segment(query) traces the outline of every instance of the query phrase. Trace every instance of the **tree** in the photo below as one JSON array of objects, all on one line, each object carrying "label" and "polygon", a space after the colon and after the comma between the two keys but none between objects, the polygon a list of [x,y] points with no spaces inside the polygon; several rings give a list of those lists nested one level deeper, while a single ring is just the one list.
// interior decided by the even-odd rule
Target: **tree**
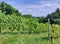
[{"label": "tree", "polygon": [[0,9],[3,13],[4,11],[5,7],[4,9],[5,3],[3,2],[2,1],[0,5]]},{"label": "tree", "polygon": [[43,23],[43,21],[45,17],[37,17],[37,18],[39,21],[39,23]]},{"label": "tree", "polygon": [[52,24],[60,24],[59,21],[60,23],[60,9],[58,7],[56,11],[52,13],[47,15],[45,19],[44,18],[43,22],[46,23],[48,18],[50,18],[51,25]]},{"label": "tree", "polygon": [[8,14],[12,15],[11,14],[21,15],[21,14],[18,10],[14,8],[10,5],[4,2],[1,2],[0,6],[2,13],[5,13],[6,15]]},{"label": "tree", "polygon": [[23,15],[23,17],[30,18],[32,18],[32,15],[28,14],[24,14],[26,15]]},{"label": "tree", "polygon": [[15,10],[15,14],[18,16],[21,16],[21,13],[17,10]]}]

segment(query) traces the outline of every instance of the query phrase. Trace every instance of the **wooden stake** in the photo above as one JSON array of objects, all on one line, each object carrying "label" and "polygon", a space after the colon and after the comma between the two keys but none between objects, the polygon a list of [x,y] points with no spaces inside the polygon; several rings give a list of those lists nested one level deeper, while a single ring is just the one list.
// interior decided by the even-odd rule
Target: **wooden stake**
[{"label": "wooden stake", "polygon": [[51,41],[50,29],[50,19],[48,17],[48,38],[50,42],[50,44],[52,44]]}]

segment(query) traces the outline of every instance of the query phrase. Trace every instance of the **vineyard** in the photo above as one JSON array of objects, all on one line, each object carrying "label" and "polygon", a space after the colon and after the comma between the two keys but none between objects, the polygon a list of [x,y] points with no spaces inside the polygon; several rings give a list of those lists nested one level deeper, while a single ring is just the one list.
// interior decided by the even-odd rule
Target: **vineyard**
[{"label": "vineyard", "polygon": [[[60,11],[58,8],[54,13],[50,14],[49,14],[45,17],[33,17],[33,16],[29,14],[23,15],[16,9],[14,8],[10,5],[4,2],[1,2],[0,5],[0,44],[51,44],[49,43],[54,44],[60,44]],[[51,41],[49,41],[49,36],[48,35],[50,34],[50,37]],[[49,22],[50,20],[50,24],[47,19],[50,18]],[[50,29],[50,33],[49,32],[48,30]]]},{"label": "vineyard", "polygon": [[[21,16],[17,16],[13,14],[14,15],[4,15],[4,14],[0,12],[0,33],[8,32],[12,32],[25,33],[39,33],[48,32],[48,23],[43,24],[45,23],[38,23],[38,19],[32,18],[26,18]],[[50,25],[50,27],[52,34],[54,30],[55,33],[59,32],[57,33],[60,34],[59,31],[60,26],[57,24],[54,24]]]},{"label": "vineyard", "polygon": [[[1,37],[4,38],[4,39],[0,40],[0,41],[4,41],[5,39],[6,35],[8,38],[6,38],[6,40],[7,42],[4,42],[2,44],[9,44],[9,43],[7,43],[8,41],[11,41],[9,39],[11,37],[13,43],[15,41],[14,38],[18,39],[19,38],[19,36],[22,37],[22,40],[25,40],[25,37],[24,36],[26,35],[26,40],[30,40],[30,41],[27,41],[30,42],[33,39],[34,41],[32,42],[32,44],[36,44],[35,39],[39,40],[38,42],[38,44],[40,44],[39,41],[41,41],[40,39],[42,38],[42,41],[43,41],[44,38],[46,37],[48,37],[48,23],[40,23],[38,22],[38,19],[35,19],[35,18],[26,18],[21,16],[17,16],[13,14],[13,15],[4,15],[5,14],[0,12],[0,33],[4,34],[4,35],[0,36]],[[50,31],[51,33],[50,33],[52,37],[58,37],[58,38],[60,37],[60,31],[59,30],[60,30],[60,25],[57,24],[52,24],[52,25],[50,25]],[[47,40],[46,41],[44,40],[44,43],[42,42],[42,44],[46,43],[46,44],[48,44],[49,42],[46,42]],[[25,44],[26,41],[23,43],[23,41],[21,42],[21,44]],[[13,33],[17,35],[12,35],[10,36],[10,34],[13,34]],[[36,34],[38,38],[36,38]],[[35,37],[35,38],[31,38],[31,37]],[[13,39],[12,36],[14,37]],[[28,34],[30,34],[29,36]],[[42,37],[44,37],[43,39]],[[30,38],[32,39],[30,40]],[[39,37],[40,39],[38,39]],[[17,36],[17,37],[14,36]],[[7,34],[5,35],[5,34]],[[24,34],[26,34],[24,35]],[[17,42],[19,42],[17,41]],[[20,35],[19,34],[20,34]],[[22,34],[22,35],[21,34]],[[9,35],[9,36],[8,35]],[[5,37],[4,37],[5,36]],[[9,36],[10,36],[10,37]],[[27,37],[28,37],[28,38]],[[30,38],[29,38],[30,37]],[[41,38],[40,38],[41,37]],[[0,38],[1,39],[1,38]],[[24,38],[24,39],[23,39]],[[8,41],[7,40],[8,40]],[[1,43],[1,42],[0,42]],[[35,42],[35,43],[34,42]],[[14,43],[13,44],[14,44]],[[19,44],[19,43],[18,43]],[[31,43],[30,44],[31,44]]]}]

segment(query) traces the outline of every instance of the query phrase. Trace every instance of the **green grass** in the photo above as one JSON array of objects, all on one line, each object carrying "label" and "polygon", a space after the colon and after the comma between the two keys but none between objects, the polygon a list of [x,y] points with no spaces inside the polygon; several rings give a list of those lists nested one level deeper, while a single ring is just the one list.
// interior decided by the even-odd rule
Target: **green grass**
[{"label": "green grass", "polygon": [[[41,33],[43,34],[13,34],[15,35],[11,34],[6,34],[0,35],[0,44],[50,44],[48,40],[46,39],[47,35],[48,34]],[[60,39],[56,40],[53,40],[53,44],[60,44]]]}]

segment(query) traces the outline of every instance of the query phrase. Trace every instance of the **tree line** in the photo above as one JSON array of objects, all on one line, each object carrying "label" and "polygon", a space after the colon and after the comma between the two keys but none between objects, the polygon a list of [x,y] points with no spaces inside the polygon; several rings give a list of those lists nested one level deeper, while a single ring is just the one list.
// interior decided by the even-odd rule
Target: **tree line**
[{"label": "tree line", "polygon": [[50,14],[49,14],[45,17],[33,17],[32,15],[28,14],[22,15],[18,10],[14,8],[10,5],[4,2],[1,2],[0,5],[0,9],[2,12],[3,13],[6,15],[10,15],[15,14],[18,16],[21,16],[27,18],[31,18],[29,17],[34,18],[35,18],[39,20],[39,23],[46,23],[48,18],[50,18],[51,25],[52,24],[60,24],[60,9],[58,8],[57,7],[56,11]]}]

